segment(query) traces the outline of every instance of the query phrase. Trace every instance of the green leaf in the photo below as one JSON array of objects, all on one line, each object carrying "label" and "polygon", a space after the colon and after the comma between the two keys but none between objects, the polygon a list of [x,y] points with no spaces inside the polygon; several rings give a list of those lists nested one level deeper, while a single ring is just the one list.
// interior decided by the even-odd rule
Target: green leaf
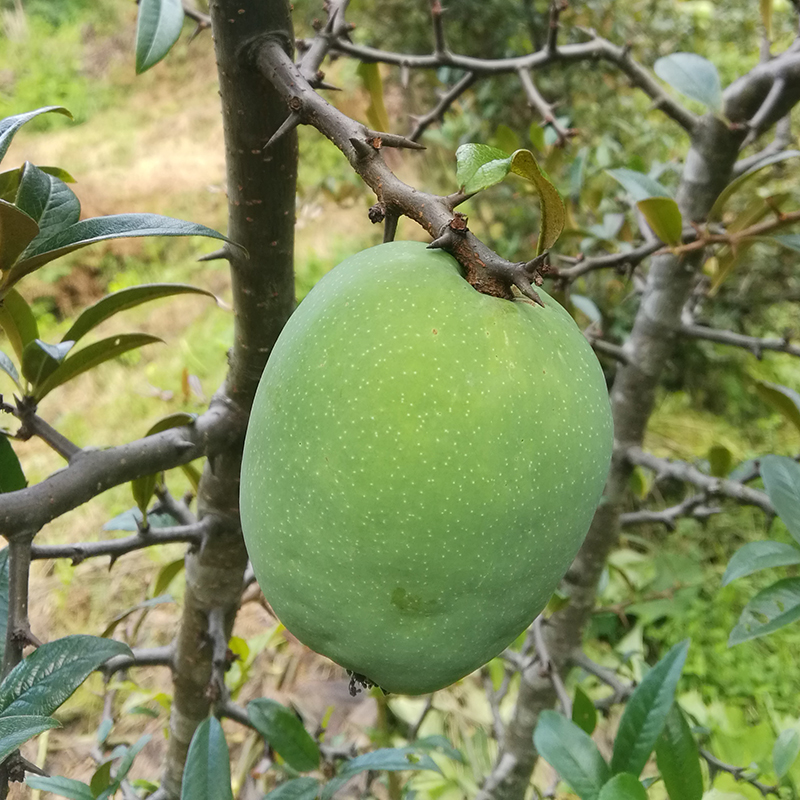
[{"label": "green leaf", "polygon": [[77,222],[80,218],[81,207],[78,198],[64,182],[57,178],[44,172],[29,162],[23,165],[15,205],[36,221],[39,227],[38,237],[47,237],[61,229]]},{"label": "green leaf", "polygon": [[767,157],[755,164],[731,182],[718,196],[709,214],[709,220],[715,220],[720,218],[729,198],[762,170],[771,165],[800,155],[800,150],[788,150]]},{"label": "green leaf", "polygon": [[800,234],[785,234],[781,235],[777,235],[764,237],[758,237],[760,240],[774,242],[782,246],[795,252],[800,252]]},{"label": "green leaf", "polygon": [[545,128],[537,122],[532,122],[529,128],[529,138],[533,147],[540,153],[544,152],[546,146],[545,137]]},{"label": "green leaf", "polygon": [[0,272],[9,270],[21,254],[35,238],[39,231],[39,227],[35,220],[9,202],[0,200]]},{"label": "green leaf", "polygon": [[140,0],[138,13],[136,39],[136,73],[141,74],[164,58],[177,40],[181,32],[184,19],[184,13],[181,0]]},{"label": "green leaf", "polygon": [[562,199],[555,187],[540,169],[536,160],[532,153],[527,150],[517,150],[511,157],[511,171],[516,174],[534,183],[540,200],[540,228],[537,246],[537,255],[550,248],[560,236],[566,221],[566,210]]},{"label": "green leaf", "polygon": [[459,146],[456,152],[456,176],[459,186],[465,193],[470,194],[480,191],[503,180],[510,170],[511,157],[503,151],[487,145],[470,143]]},{"label": "green leaf", "polygon": [[571,293],[569,296],[570,303],[579,311],[587,317],[593,322],[600,322],[602,319],[602,315],[594,301],[587,297],[580,295]]},{"label": "green leaf", "polygon": [[75,342],[64,342],[54,345],[50,345],[37,338],[26,345],[23,351],[21,366],[23,376],[33,385],[35,394],[35,387],[43,382],[57,370],[66,357]]},{"label": "green leaf", "polygon": [[786,578],[775,583],[761,591],[747,603],[736,625],[730,635],[728,642],[729,647],[773,632],[800,619],[800,578]]},{"label": "green leaf", "polygon": [[371,126],[378,132],[389,131],[389,120],[384,101],[383,85],[378,62],[360,62],[357,68],[357,72],[370,98],[370,103],[366,111],[367,118]]},{"label": "green leaf", "polygon": [[8,548],[6,547],[0,553],[0,663],[4,656],[7,628],[9,600],[9,573]]},{"label": "green leaf", "polygon": [[777,513],[795,540],[800,544],[800,464],[787,457],[772,455],[767,455],[760,460],[760,470],[766,491]]},{"label": "green leaf", "polygon": [[649,225],[657,237],[668,245],[675,246],[681,244],[682,234],[682,216],[677,204],[673,199],[662,197],[652,197],[637,202],[637,206],[644,216]]},{"label": "green leaf", "polygon": [[108,760],[99,766],[95,771],[90,781],[90,789],[95,799],[112,784],[111,772],[112,766],[112,761]]},{"label": "green leaf", "polygon": [[265,796],[263,800],[315,800],[318,796],[320,785],[316,779],[308,777],[301,777],[286,781]]},{"label": "green leaf", "polygon": [[[0,173],[0,199],[8,202],[13,203],[16,197],[20,181],[22,169],[17,168]],[[66,183],[76,183],[75,178],[65,170],[58,167],[46,166],[39,166],[38,169]]]},{"label": "green leaf", "polygon": [[115,773],[115,783],[119,784],[122,780],[126,778],[132,767],[136,757],[147,744],[151,741],[152,737],[149,733],[140,737],[133,745],[127,748]]},{"label": "green leaf", "polygon": [[800,430],[800,394],[788,387],[763,381],[757,381],[756,386],[757,392],[761,398],[771,405]]},{"label": "green leaf", "polygon": [[0,493],[16,491],[23,489],[28,486],[18,458],[7,436],[0,434]]},{"label": "green leaf", "polygon": [[153,590],[154,596],[160,596],[165,593],[169,586],[175,578],[185,567],[185,560],[182,556],[181,558],[173,561],[163,566],[159,571],[156,578]]},{"label": "green leaf", "polygon": [[101,634],[101,638],[107,638],[111,636],[119,623],[123,621],[138,610],[147,609],[158,605],[174,603],[174,598],[170,595],[167,594],[144,600],[125,610],[115,615],[109,624]]},{"label": "green leaf", "polygon": [[629,772],[638,777],[641,773],[663,729],[674,699],[675,690],[688,653],[689,641],[684,641],[674,646],[647,674],[629,699],[622,717],[615,741],[611,767],[613,773]]},{"label": "green leaf", "polygon": [[26,775],[25,784],[32,789],[49,792],[53,794],[73,800],[96,800],[89,786],[81,781],[63,777],[47,777],[31,775]]},{"label": "green leaf", "polygon": [[216,300],[216,295],[206,290],[186,284],[145,284],[124,289],[106,296],[84,310],[64,335],[62,341],[72,340],[76,342],[91,330],[107,319],[120,312],[147,302],[165,297],[189,293],[205,295]]},{"label": "green leaf", "polygon": [[4,297],[0,298],[0,325],[3,329],[17,357],[21,363],[25,346],[37,338],[39,334],[36,320],[29,305],[16,290],[11,289]]},{"label": "green leaf", "polygon": [[707,456],[711,475],[715,477],[726,477],[730,472],[734,463],[734,458],[729,448],[724,445],[718,444],[710,446]]},{"label": "green leaf", "polygon": [[[143,521],[142,513],[138,508],[134,507],[123,512],[107,522],[103,526],[103,530],[110,531],[138,531]],[[148,516],[148,523],[151,528],[159,528],[170,527],[180,523],[168,513],[151,513]]]},{"label": "green leaf", "polygon": [[153,343],[164,343],[159,337],[141,333],[132,333],[113,336],[87,346],[69,357],[43,382],[35,388],[34,395],[37,400],[43,399],[49,392],[80,374],[96,366],[131,350]]},{"label": "green leaf", "polygon": [[581,687],[577,686],[575,692],[575,696],[572,707],[572,721],[586,733],[592,735],[597,723],[597,711],[593,702]]},{"label": "green leaf", "polygon": [[597,800],[601,789],[611,776],[609,768],[593,741],[586,732],[565,717],[552,710],[545,710],[540,715],[533,737],[536,750],[559,774],[583,800]]},{"label": "green leaf", "polygon": [[357,757],[346,762],[337,776],[322,787],[321,800],[328,800],[348,781],[356,775],[366,771],[389,771],[428,770],[437,772],[441,774],[441,770],[428,755],[419,755],[412,746],[401,748],[382,748]]},{"label": "green leaf", "polygon": [[19,375],[15,365],[9,357],[4,352],[0,351],[0,370],[6,373],[12,380],[20,391],[22,391]]},{"label": "green leaf", "polygon": [[588,158],[589,147],[582,147],[576,155],[569,169],[569,195],[572,202],[578,204],[584,183],[585,166]]},{"label": "green leaf", "polygon": [[749,575],[761,570],[781,566],[800,564],[800,550],[792,545],[769,540],[746,543],[731,557],[720,585],[724,586],[739,578]]},{"label": "green leaf", "polygon": [[16,132],[26,123],[41,114],[52,112],[62,114],[71,119],[73,118],[71,114],[66,108],[59,106],[47,106],[32,111],[17,115],[6,117],[0,121],[0,160],[1,162],[6,153]]},{"label": "green leaf", "polygon": [[215,717],[211,716],[202,721],[195,731],[189,749],[185,765],[181,793],[181,800],[233,800],[231,785],[230,760],[228,748],[221,725]]},{"label": "green leaf", "polygon": [[222,240],[238,247],[221,234],[203,225],[154,214],[119,214],[82,220],[46,237],[38,237],[25,249],[19,260],[0,283],[0,289],[7,287],[41,266],[65,254],[95,243],[121,238],[131,238],[151,236],[202,236]]},{"label": "green leaf", "polygon": [[434,734],[414,741],[414,748],[425,751],[434,750],[439,750],[449,758],[464,764],[467,763],[463,753],[454,746],[445,736]]},{"label": "green leaf", "polygon": [[22,744],[37,735],[49,729],[60,727],[60,723],[56,720],[49,716],[37,715],[5,715],[0,718],[0,762]]},{"label": "green leaf", "polygon": [[775,772],[779,780],[786,776],[792,766],[800,753],[800,734],[795,728],[790,728],[782,731],[777,738],[773,748],[772,758]]},{"label": "green leaf", "polygon": [[703,793],[703,780],[698,747],[685,716],[677,703],[673,703],[665,723],[664,729],[655,746],[657,764],[669,796],[678,800],[701,800]]},{"label": "green leaf", "polygon": [[247,706],[247,713],[256,730],[268,741],[270,745],[284,760],[292,768],[300,772],[311,771],[319,766],[320,754],[318,745],[305,729],[299,718],[289,709],[277,702],[266,698],[260,698],[250,702]]},{"label": "green leaf", "polygon": [[720,77],[714,64],[697,54],[680,52],[658,59],[653,66],[656,75],[682,94],[707,106],[713,111],[718,112],[722,111],[722,93]]},{"label": "green leaf", "polygon": [[[637,777],[629,773],[621,773],[616,775],[607,783],[603,787],[599,795],[598,800],[647,800],[647,792],[639,781]],[[688,800],[685,798],[681,797],[681,800]]]},{"label": "green leaf", "polygon": [[17,714],[49,715],[55,711],[80,685],[91,673],[111,657],[122,654],[130,654],[130,648],[122,642],[85,635],[73,635],[43,644],[13,669],[0,685],[0,719]]},{"label": "green leaf", "polygon": [[672,198],[672,193],[658,181],[641,172],[624,168],[618,168],[605,171],[610,176],[620,183],[629,195],[637,202],[654,197]]}]

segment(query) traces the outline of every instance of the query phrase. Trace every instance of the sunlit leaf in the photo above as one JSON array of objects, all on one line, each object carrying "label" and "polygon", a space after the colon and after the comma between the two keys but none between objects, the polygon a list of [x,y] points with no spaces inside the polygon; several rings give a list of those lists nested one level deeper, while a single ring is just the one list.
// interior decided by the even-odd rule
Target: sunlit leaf
[{"label": "sunlit leaf", "polygon": [[653,197],[661,197],[672,198],[672,193],[658,181],[644,173],[625,168],[618,168],[605,171],[609,175],[622,185],[626,191],[636,202]]},{"label": "sunlit leaf", "polygon": [[789,544],[767,540],[747,543],[737,550],[728,563],[721,585],[724,586],[737,579],[754,573],[761,570],[781,566],[800,564],[800,549]]},{"label": "sunlit leaf", "polygon": [[181,0],[140,0],[138,12],[136,39],[136,73],[141,74],[165,57],[179,37],[183,26],[184,14]]},{"label": "sunlit leaf", "polygon": [[669,796],[683,800],[701,800],[703,793],[703,778],[700,763],[699,750],[688,722],[679,706],[674,703],[667,717],[664,729],[655,746],[657,764]]},{"label": "sunlit leaf", "polygon": [[72,115],[66,108],[59,106],[42,107],[33,111],[7,117],[0,120],[0,162],[6,153],[16,132],[26,123],[41,114],[48,113],[58,113],[66,116],[72,119]]},{"label": "sunlit leaf", "polygon": [[760,470],[766,491],[777,513],[795,540],[800,544],[800,464],[788,457],[769,455],[762,458],[760,462]]},{"label": "sunlit leaf", "polygon": [[202,721],[195,731],[189,749],[185,764],[181,792],[181,800],[233,800],[231,785],[231,779],[229,751],[220,722],[212,716]]},{"label": "sunlit leaf", "polygon": [[247,706],[247,713],[256,730],[267,740],[272,748],[294,769],[300,772],[311,771],[319,766],[320,754],[318,745],[306,730],[294,712],[277,702],[266,698],[260,698],[250,702]]},{"label": "sunlit leaf", "polygon": [[541,713],[534,733],[534,744],[539,755],[545,759],[583,800],[597,800],[602,787],[612,776],[607,764],[589,735],[577,725],[556,712],[548,709]]},{"label": "sunlit leaf", "polygon": [[773,632],[800,619],[800,578],[786,578],[775,583],[761,591],[746,605],[728,640],[728,645],[732,646]]},{"label": "sunlit leaf", "polygon": [[366,112],[369,123],[377,132],[388,132],[390,125],[388,115],[384,104],[383,85],[378,62],[360,62],[356,70],[370,98],[370,103]]},{"label": "sunlit leaf", "polygon": [[664,197],[652,197],[637,202],[637,206],[644,216],[647,222],[657,237],[668,245],[675,246],[681,243],[682,235],[682,216],[677,204],[673,199]]},{"label": "sunlit leaf", "polygon": [[550,248],[558,238],[563,230],[566,220],[566,210],[562,199],[555,187],[541,170],[533,154],[527,150],[518,150],[511,156],[511,171],[516,174],[534,183],[540,200],[540,228],[537,246],[537,255]]},{"label": "sunlit leaf", "polygon": [[800,393],[784,386],[764,381],[756,381],[756,389],[761,398],[771,405],[800,430]]},{"label": "sunlit leaf", "polygon": [[25,346],[37,338],[39,334],[37,322],[29,305],[16,290],[10,290],[0,301],[0,326],[4,331],[17,357],[21,362]]},{"label": "sunlit leaf", "polygon": [[456,160],[457,164],[456,177],[459,185],[465,193],[470,194],[483,190],[503,180],[509,172],[511,167],[511,157],[506,152],[487,145],[470,143],[459,146],[456,152]]},{"label": "sunlit leaf", "polygon": [[615,741],[611,765],[612,773],[628,772],[639,777],[663,729],[674,699],[675,690],[688,653],[689,642],[685,641],[676,645],[647,673],[626,704]]},{"label": "sunlit leaf", "polygon": [[49,377],[35,389],[34,396],[39,400],[45,397],[49,392],[80,374],[96,366],[131,350],[149,344],[163,341],[158,337],[140,333],[116,335],[89,345],[65,359]]},{"label": "sunlit leaf", "polygon": [[774,746],[772,755],[775,772],[779,779],[783,778],[789,771],[800,753],[800,733],[795,728],[790,728],[782,731],[777,738]]},{"label": "sunlit leaf", "polygon": [[682,94],[703,104],[717,112],[722,111],[722,92],[719,74],[714,64],[701,56],[694,53],[678,52],[659,59],[653,64],[656,75]]},{"label": "sunlit leaf", "polygon": [[17,714],[34,715],[50,715],[78,688],[91,673],[111,657],[122,654],[130,654],[130,648],[122,642],[85,635],[72,635],[43,644],[34,651],[13,669],[0,685],[0,718]]},{"label": "sunlit leaf", "polygon": [[170,296],[189,293],[200,294],[216,299],[214,294],[204,289],[186,284],[146,284],[123,289],[106,296],[84,310],[64,335],[62,341],[79,341],[84,335],[107,319],[120,312],[150,301]]},{"label": "sunlit leaf", "polygon": [[782,152],[765,157],[728,184],[718,197],[709,213],[709,220],[715,220],[720,218],[730,197],[747,183],[762,170],[776,163],[800,156],[800,150],[787,150]]},{"label": "sunlit leaf", "polygon": [[63,362],[75,342],[64,342],[54,345],[49,344],[37,338],[27,344],[23,350],[21,368],[23,376],[35,387],[54,373]]},{"label": "sunlit leaf", "polygon": [[0,271],[8,271],[28,245],[34,240],[39,231],[36,221],[12,204],[0,199]]}]

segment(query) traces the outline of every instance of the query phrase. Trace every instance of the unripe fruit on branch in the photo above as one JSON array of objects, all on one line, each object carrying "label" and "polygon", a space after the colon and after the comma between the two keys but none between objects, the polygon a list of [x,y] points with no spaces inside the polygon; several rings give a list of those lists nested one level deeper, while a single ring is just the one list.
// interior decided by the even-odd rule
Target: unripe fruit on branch
[{"label": "unripe fruit on branch", "polygon": [[279,618],[301,642],[393,693],[422,694],[442,688],[481,666],[508,646],[541,611],[582,543],[603,489],[611,453],[612,426],[605,380],[594,354],[568,313],[542,291],[545,309],[523,300],[509,301],[480,294],[462,279],[459,264],[449,255],[412,241],[377,245],[346,260],[319,282],[288,322],[268,362],[255,399],[245,444],[241,490],[242,527],[257,580]]}]

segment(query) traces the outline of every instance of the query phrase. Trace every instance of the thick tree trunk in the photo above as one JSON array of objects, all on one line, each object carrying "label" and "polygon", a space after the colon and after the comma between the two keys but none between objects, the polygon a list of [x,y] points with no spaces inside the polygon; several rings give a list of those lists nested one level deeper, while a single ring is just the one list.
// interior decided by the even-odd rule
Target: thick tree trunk
[{"label": "thick tree trunk", "polygon": [[[294,305],[293,259],[297,152],[297,136],[290,132],[266,152],[263,146],[286,119],[286,105],[256,69],[250,57],[254,43],[270,36],[279,40],[290,54],[294,46],[289,3],[284,0],[214,0],[210,7],[218,66],[226,148],[229,218],[228,237],[245,247],[248,255],[232,250],[227,253],[231,268],[235,318],[234,341],[229,356],[230,370],[220,395],[241,414],[248,415],[257,384],[269,354]],[[208,620],[212,611],[224,617],[225,636],[229,636],[238,609],[247,557],[242,539],[238,513],[239,476],[242,444],[238,439],[206,466],[197,504],[201,517],[212,516],[219,522],[198,551],[189,553],[186,560],[187,590],[174,663],[174,697],[171,716],[169,747],[163,785],[171,799],[179,796],[185,759],[195,727],[207,716],[220,688],[215,685]]]},{"label": "thick tree trunk", "polygon": [[[570,657],[581,645],[584,630],[594,607],[597,585],[608,555],[617,542],[619,516],[626,494],[631,467],[624,455],[631,446],[641,446],[655,402],[660,378],[672,352],[681,322],[681,312],[689,296],[702,255],[694,252],[689,259],[667,254],[654,257],[632,332],[624,347],[629,362],[619,370],[610,396],[615,426],[615,452],[605,492],[583,546],[561,585],[570,598],[568,605],[553,616],[543,630],[545,642],[555,670],[567,668]],[[487,778],[477,800],[524,800],[537,758],[532,736],[541,711],[555,706],[556,696],[552,681],[535,663],[523,673],[517,700],[493,771]],[[686,160],[677,198],[685,221],[703,222],[722,189],[729,183],[743,133],[732,130],[713,115],[704,117],[694,137]]]}]

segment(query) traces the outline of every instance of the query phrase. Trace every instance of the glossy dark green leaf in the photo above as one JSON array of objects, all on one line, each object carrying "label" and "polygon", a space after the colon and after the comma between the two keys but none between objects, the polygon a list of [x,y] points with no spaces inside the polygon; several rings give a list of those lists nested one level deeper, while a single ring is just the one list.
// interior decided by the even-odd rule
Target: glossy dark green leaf
[{"label": "glossy dark green leaf", "polygon": [[181,0],[140,0],[138,13],[136,39],[136,73],[141,74],[165,57],[179,37],[184,19],[184,14]]},{"label": "glossy dark green leaf", "polygon": [[658,740],[655,748],[657,764],[669,796],[678,800],[701,800],[704,788],[698,745],[695,740],[688,722],[678,704],[673,702],[661,735]]},{"label": "glossy dark green leaf", "polygon": [[790,421],[800,430],[800,393],[785,386],[764,381],[757,381],[756,388],[759,396],[781,413],[784,417]]},{"label": "glossy dark green leaf", "polygon": [[22,490],[27,486],[27,483],[18,458],[7,436],[0,434],[0,493]]},{"label": "glossy dark green leaf", "polygon": [[538,752],[559,774],[564,781],[584,800],[597,800],[602,787],[612,776],[607,764],[589,735],[574,723],[555,711],[545,710],[540,715],[533,737],[535,747]]},{"label": "glossy dark green leaf", "polygon": [[185,764],[181,793],[181,800],[234,800],[232,795],[229,751],[221,725],[214,716],[205,719],[196,729],[191,742]]},{"label": "glossy dark green leaf", "polygon": [[722,110],[722,92],[719,74],[714,64],[701,56],[694,53],[679,52],[659,59],[654,63],[654,70],[657,76],[684,95],[705,105],[710,109],[718,112]]},{"label": "glossy dark green leaf", "polygon": [[36,237],[39,231],[39,227],[35,220],[9,202],[0,200],[0,271],[9,271],[20,255]]},{"label": "glossy dark green leaf", "polygon": [[672,198],[672,193],[658,181],[644,173],[625,168],[607,170],[607,174],[620,183],[635,202],[654,197]]},{"label": "glossy dark green leaf", "polygon": [[647,792],[636,776],[629,773],[621,773],[616,775],[607,783],[603,786],[597,800],[647,800]]},{"label": "glossy dark green leaf", "polygon": [[588,734],[592,735],[597,723],[597,710],[592,700],[580,686],[576,686],[575,695],[572,707],[572,721]]},{"label": "glossy dark green leaf", "polygon": [[744,186],[744,184],[750,182],[754,176],[767,167],[791,158],[800,157],[800,151],[796,150],[787,150],[780,153],[774,154],[759,161],[730,183],[720,194],[714,204],[709,215],[709,220],[715,220],[720,218],[729,199],[733,194]]},{"label": "glossy dark green leaf", "polygon": [[26,741],[45,731],[53,728],[60,727],[60,723],[50,716],[38,715],[2,715],[0,719],[0,762]]},{"label": "glossy dark green leaf", "polygon": [[[16,197],[22,171],[21,167],[16,169],[8,170],[0,173],[0,199],[8,202],[13,203]],[[65,170],[58,167],[48,166],[37,166],[41,171],[58,179],[66,183],[76,183],[75,178]]]},{"label": "glossy dark green leaf", "polygon": [[784,778],[793,765],[800,753],[800,733],[795,728],[790,728],[782,731],[777,738],[773,748],[772,756],[774,769],[778,779]]},{"label": "glossy dark green leaf", "polygon": [[65,359],[51,375],[37,387],[33,393],[37,400],[44,398],[49,392],[80,374],[96,366],[134,349],[153,343],[164,343],[161,338],[147,334],[135,333],[113,336],[90,345],[82,349]]},{"label": "glossy dark green leaf", "polygon": [[[8,618],[9,602],[9,572],[8,549],[7,547],[0,551],[0,663],[4,656]],[[0,475],[2,471],[0,468]]]},{"label": "glossy dark green leaf", "polygon": [[[65,182],[54,176],[46,173],[27,161],[22,170],[20,181],[15,203],[23,211],[36,221],[39,227],[38,239],[47,238],[63,228],[78,222],[80,218],[81,207],[78,198]],[[36,247],[36,239],[30,245]]]},{"label": "glossy dark green leaf", "polygon": [[0,301],[0,326],[4,331],[17,357],[21,363],[25,346],[37,338],[39,334],[36,320],[29,305],[16,290],[11,289]]},{"label": "glossy dark green leaf", "polygon": [[294,712],[277,702],[266,698],[260,698],[250,702],[247,706],[247,713],[256,730],[268,741],[270,745],[284,760],[292,768],[300,772],[310,771],[319,767],[320,753],[318,745],[310,735]]},{"label": "glossy dark green leaf", "polygon": [[26,123],[39,115],[46,113],[57,113],[62,114],[72,119],[72,115],[66,108],[59,106],[42,107],[33,111],[7,117],[0,120],[0,160],[1,162],[6,153],[16,132]]},{"label": "glossy dark green leaf", "polygon": [[754,573],[763,569],[800,564],[800,549],[789,544],[768,540],[746,543],[731,557],[720,585],[724,586],[737,579]]},{"label": "glossy dark green leaf", "polygon": [[186,284],[147,284],[127,288],[113,293],[104,297],[83,311],[64,335],[62,341],[79,341],[84,335],[104,321],[120,312],[150,301],[170,296],[189,293],[204,295],[216,299],[214,294],[206,290]]},{"label": "glossy dark green leaf", "polygon": [[675,246],[681,243],[682,235],[682,216],[677,204],[673,199],[664,197],[652,197],[637,202],[637,206],[645,218],[648,224],[658,238],[669,245]]},{"label": "glossy dark green leaf", "polygon": [[322,787],[321,800],[329,800],[344,784],[355,776],[366,771],[390,771],[427,770],[441,773],[440,769],[428,755],[421,754],[412,747],[383,748],[365,754],[345,762],[338,775]]},{"label": "glossy dark green leaf", "polygon": [[316,800],[319,794],[320,784],[316,779],[308,777],[300,777],[285,782],[265,796],[263,800]]},{"label": "glossy dark green leaf", "polygon": [[22,356],[21,367],[23,376],[33,385],[35,394],[36,387],[42,383],[58,369],[66,357],[75,342],[63,342],[56,345],[51,345],[39,339],[35,339],[24,347]]},{"label": "glossy dark green leaf", "polygon": [[45,238],[37,238],[22,254],[19,260],[5,277],[0,289],[15,282],[44,264],[68,253],[95,243],[121,238],[131,238],[155,236],[201,236],[228,241],[223,235],[203,225],[154,214],[120,214],[82,220]]},{"label": "glossy dark green leaf", "polygon": [[57,776],[50,777],[27,775],[25,779],[26,785],[31,789],[49,792],[54,795],[72,800],[96,800],[88,785],[78,780]]},{"label": "glossy dark green leaf", "polygon": [[645,676],[628,701],[621,719],[614,746],[611,767],[613,774],[628,772],[639,777],[663,729],[674,700],[675,690],[688,653],[689,642],[685,641],[674,646]]},{"label": "glossy dark green leaf", "polygon": [[20,378],[16,367],[12,361],[4,352],[0,351],[0,370],[8,375],[20,390],[21,392],[22,388],[20,382]]},{"label": "glossy dark green leaf", "polygon": [[729,636],[728,645],[732,646],[773,632],[800,619],[800,578],[786,578],[775,583],[761,591],[747,603],[736,625]]},{"label": "glossy dark green leaf", "polygon": [[503,180],[509,172],[511,167],[511,156],[507,153],[494,147],[486,145],[469,143],[460,146],[456,152],[456,177],[459,185],[466,193],[470,194],[487,188]]},{"label": "glossy dark green leaf", "polygon": [[795,540],[800,544],[800,464],[792,459],[786,457],[774,455],[769,455],[762,458],[760,462],[760,470],[766,491],[777,513]]},{"label": "glossy dark green leaf", "polygon": [[13,715],[50,715],[78,688],[91,673],[111,657],[122,654],[130,654],[130,648],[122,642],[85,635],[73,635],[43,644],[13,669],[0,685],[0,718]]}]

